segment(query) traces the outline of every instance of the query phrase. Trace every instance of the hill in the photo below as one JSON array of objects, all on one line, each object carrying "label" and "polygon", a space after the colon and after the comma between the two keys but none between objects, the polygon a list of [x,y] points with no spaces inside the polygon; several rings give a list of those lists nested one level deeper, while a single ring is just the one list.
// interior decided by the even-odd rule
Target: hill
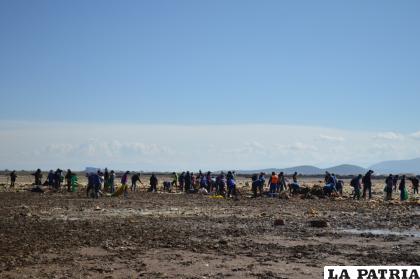
[{"label": "hill", "polygon": [[414,158],[416,159],[404,160],[394,160],[381,162],[371,166],[370,168],[379,174],[386,174],[391,173],[396,174],[407,173],[416,174],[420,174],[420,158]]},{"label": "hill", "polygon": [[314,166],[306,165],[302,165],[304,166],[299,166],[288,168],[281,169],[277,168],[271,168],[256,170],[243,170],[237,172],[244,174],[249,174],[263,172],[267,173],[276,172],[276,173],[283,172],[287,174],[291,174],[295,172],[304,175],[319,175],[323,174],[327,171],[334,173],[338,175],[354,175],[362,173],[362,174],[366,172],[364,168],[354,165],[341,165],[332,167],[325,169],[319,168]]},{"label": "hill", "polygon": [[366,169],[359,166],[346,164],[342,164],[344,165],[341,165],[325,169],[325,171],[327,171],[331,173],[342,175],[351,175],[360,174],[364,174],[368,171]]}]

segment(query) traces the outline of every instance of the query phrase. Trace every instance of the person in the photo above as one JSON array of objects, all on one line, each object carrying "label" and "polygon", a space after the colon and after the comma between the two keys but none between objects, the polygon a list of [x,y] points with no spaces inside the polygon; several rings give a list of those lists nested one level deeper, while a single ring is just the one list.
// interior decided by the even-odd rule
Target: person
[{"label": "person", "polygon": [[11,181],[10,186],[11,188],[15,186],[15,182],[17,177],[16,171],[14,170],[10,173],[10,177]]},{"label": "person", "polygon": [[141,180],[140,179],[140,173],[135,173],[137,174],[132,175],[131,180],[131,189],[132,193],[134,191],[135,193],[137,186],[137,182],[140,182],[138,183],[143,184]]},{"label": "person", "polygon": [[110,175],[107,168],[105,168],[104,171],[104,191],[108,191],[110,187],[109,183]]},{"label": "person", "polygon": [[330,174],[327,170],[325,173],[324,180],[325,184],[328,184],[330,178]]},{"label": "person", "polygon": [[251,187],[253,194],[253,196],[255,199],[258,195],[258,191],[259,193],[259,195],[262,196],[265,183],[265,175],[262,171],[260,174],[254,174],[251,178],[252,182]]},{"label": "person", "polygon": [[[86,190],[86,194],[88,198],[97,198],[99,197],[100,179],[98,173],[86,173],[86,176],[88,180],[88,182]],[[99,183],[99,187],[98,185]]]},{"label": "person", "polygon": [[188,192],[190,191],[191,187],[191,175],[189,171],[187,171],[185,175],[185,192],[189,193]]},{"label": "person", "polygon": [[327,172],[326,174],[325,181],[326,179],[326,184],[323,189],[325,194],[327,195],[331,195],[332,193],[336,193],[337,191],[336,187],[337,183],[337,180],[334,174],[331,174]]},{"label": "person", "polygon": [[262,171],[260,174],[255,174],[251,177],[252,181],[252,188],[253,196],[255,199],[258,195],[258,191],[260,194],[260,196],[262,196],[264,188],[265,182],[265,175]]},{"label": "person", "polygon": [[342,180],[338,180],[337,182],[336,189],[337,191],[340,195],[341,196],[343,195],[344,181]]},{"label": "person", "polygon": [[274,197],[275,193],[276,193],[279,181],[278,177],[275,172],[272,172],[271,178],[270,176],[268,183],[269,189],[269,195],[273,197]]},{"label": "person", "polygon": [[195,189],[197,185],[197,179],[196,175],[192,172],[191,173],[191,185],[193,189],[189,189],[191,190]]},{"label": "person", "polygon": [[124,198],[127,198],[128,196],[128,175],[131,173],[128,171],[126,171],[121,178],[121,183],[124,190]]},{"label": "person", "polygon": [[207,185],[207,190],[209,193],[212,189],[212,178],[211,173],[209,170],[206,175]]},{"label": "person", "polygon": [[209,191],[209,192],[213,193],[217,193],[218,184],[217,183],[217,176],[212,175],[210,178]]},{"label": "person", "polygon": [[335,174],[333,172],[331,175],[333,181],[336,186],[338,181],[338,180]]},{"label": "person", "polygon": [[298,193],[300,189],[300,186],[297,179],[297,174],[298,176],[297,172],[294,172],[293,176],[292,177],[292,181],[293,181],[290,185],[290,193]]},{"label": "person", "polygon": [[393,175],[393,179],[392,183],[393,187],[393,191],[397,192],[395,191],[397,191],[397,186],[399,179],[399,175],[395,175],[394,177]]},{"label": "person", "polygon": [[92,188],[93,190],[93,182],[91,177],[92,173],[86,173],[85,176],[86,177],[88,182],[87,184],[86,191],[86,195],[89,199],[90,196],[90,192]]},{"label": "person", "polygon": [[208,183],[207,176],[205,175],[201,175],[200,182],[200,188],[203,188],[208,189]]},{"label": "person", "polygon": [[226,174],[226,179],[229,180],[230,179],[234,179],[234,173],[232,171],[228,171],[227,176]]},{"label": "person", "polygon": [[101,173],[99,169],[96,173],[92,173],[89,177],[89,182],[91,186],[91,190],[93,187],[94,192],[94,196],[92,196],[96,199],[99,198],[99,193],[101,186],[101,177],[100,179]]},{"label": "person", "polygon": [[354,189],[353,194],[353,199],[355,199],[359,200],[361,196],[361,182],[362,176],[360,173],[358,176],[353,178],[350,183],[350,184],[353,188]]},{"label": "person", "polygon": [[416,177],[412,177],[408,179],[411,181],[413,190],[413,195],[418,194],[419,183],[419,179]]},{"label": "person", "polygon": [[155,174],[153,172],[150,178],[150,187],[149,192],[157,192],[158,179],[157,178]]},{"label": "person", "polygon": [[282,192],[287,189],[286,188],[287,183],[286,185],[287,180],[284,175],[284,172],[280,172],[278,176],[279,176],[279,182],[278,191],[280,192]]},{"label": "person", "polygon": [[72,176],[73,175],[70,169],[68,169],[66,173],[65,178],[67,186],[67,191],[70,192],[71,192],[71,188]]},{"label": "person", "polygon": [[174,189],[178,188],[178,184],[179,178],[177,173],[175,172],[173,172],[172,175],[173,177],[171,185],[177,188]]},{"label": "person", "polygon": [[54,175],[54,180],[53,178],[54,183],[53,184],[55,185],[53,185],[56,190],[60,189],[62,180],[62,170],[58,168],[55,172]]},{"label": "person", "polygon": [[33,175],[35,179],[35,183],[33,184],[38,185],[42,185],[42,173],[40,169],[37,169],[36,172],[33,173],[32,175]]},{"label": "person", "polygon": [[163,181],[163,189],[164,193],[165,191],[169,193],[171,192],[172,184],[172,182],[170,181]]},{"label": "person", "polygon": [[367,190],[369,194],[369,199],[373,198],[372,197],[372,185],[371,176],[374,172],[375,171],[369,170],[365,175],[362,180],[363,186],[363,198],[366,198],[366,194]]},{"label": "person", "polygon": [[[260,182],[258,178],[258,174],[253,174],[251,178],[252,182],[251,187],[253,193],[253,197],[256,198],[257,196],[257,192],[259,188],[259,182]],[[260,194],[261,195],[262,195],[261,191]]]},{"label": "person", "polygon": [[53,187],[54,185],[54,181],[55,177],[54,172],[53,170],[50,170],[47,176],[48,185],[49,187]]},{"label": "person", "polygon": [[233,197],[237,198],[236,184],[235,180],[233,176],[229,176],[231,177],[228,179],[227,178],[228,193],[227,197]]},{"label": "person", "polygon": [[224,173],[225,172],[221,172],[219,176],[216,178],[217,190],[217,194],[220,195],[225,195],[226,191],[226,177]]},{"label": "person", "polygon": [[115,178],[115,174],[114,170],[111,170],[110,174],[109,172],[109,177],[108,184],[110,191],[110,193],[114,193],[115,191],[115,182],[114,184]]},{"label": "person", "polygon": [[75,192],[77,191],[78,183],[78,178],[76,174],[75,173],[71,173],[70,180],[70,184],[71,186],[70,190],[71,192]]},{"label": "person", "polygon": [[406,189],[406,177],[407,176],[403,175],[400,182],[399,186],[400,196],[400,200],[403,201],[407,200],[408,199],[408,195]]},{"label": "person", "polygon": [[263,190],[265,183],[266,179],[265,177],[265,173],[263,172],[261,172],[258,179],[259,179],[259,189],[260,195],[262,195],[264,188]]},{"label": "person", "polygon": [[95,181],[95,192],[98,197],[99,197],[99,196],[101,189],[102,184],[104,180],[103,179],[103,172],[100,171],[102,170],[98,170],[97,173],[97,178],[94,178],[98,180],[99,181]]},{"label": "person", "polygon": [[179,177],[179,187],[181,191],[184,191],[185,177],[186,176],[185,172],[182,172],[180,176]]},{"label": "person", "polygon": [[385,181],[385,190],[384,188],[385,194],[385,200],[387,201],[392,200],[392,195],[393,189],[395,182],[395,175],[394,178],[392,174],[389,174]]}]

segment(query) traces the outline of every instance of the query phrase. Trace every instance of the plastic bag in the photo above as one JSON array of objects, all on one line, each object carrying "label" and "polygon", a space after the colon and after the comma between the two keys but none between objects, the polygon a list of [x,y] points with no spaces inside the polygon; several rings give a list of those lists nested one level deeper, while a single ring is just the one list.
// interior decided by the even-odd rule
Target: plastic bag
[{"label": "plastic bag", "polygon": [[78,183],[78,179],[76,175],[72,175],[71,178],[71,190],[72,192],[76,192],[77,191]]},{"label": "plastic bag", "polygon": [[403,201],[408,200],[409,196],[408,192],[406,188],[404,188],[403,197],[402,201],[403,200],[405,200]]}]

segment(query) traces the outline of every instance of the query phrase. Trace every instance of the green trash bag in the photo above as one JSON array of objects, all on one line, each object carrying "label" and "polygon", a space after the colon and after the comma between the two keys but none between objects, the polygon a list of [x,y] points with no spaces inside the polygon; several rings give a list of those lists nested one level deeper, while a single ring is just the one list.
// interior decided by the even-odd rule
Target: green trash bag
[{"label": "green trash bag", "polygon": [[72,192],[76,192],[77,191],[78,183],[78,179],[76,175],[72,175],[71,178],[71,190]]},{"label": "green trash bag", "polygon": [[402,198],[403,201],[408,200],[409,196],[407,189],[405,187],[403,194],[403,200]]}]

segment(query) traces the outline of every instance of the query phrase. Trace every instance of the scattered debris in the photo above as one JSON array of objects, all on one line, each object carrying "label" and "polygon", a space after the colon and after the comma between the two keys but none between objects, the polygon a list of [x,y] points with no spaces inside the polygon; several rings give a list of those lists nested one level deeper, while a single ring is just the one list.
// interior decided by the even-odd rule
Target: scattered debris
[{"label": "scattered debris", "polygon": [[319,214],[320,213],[316,210],[312,208],[310,208],[309,210],[308,208],[307,214],[311,216],[318,216]]},{"label": "scattered debris", "polygon": [[329,227],[329,223],[325,220],[311,220],[310,223],[311,227],[318,228],[322,228]]},{"label": "scattered debris", "polygon": [[279,194],[279,198],[281,199],[288,200],[290,198],[288,193],[286,192],[282,192]]},{"label": "scattered debris", "polygon": [[282,219],[276,219],[274,222],[274,226],[284,226],[285,225],[285,221]]}]

